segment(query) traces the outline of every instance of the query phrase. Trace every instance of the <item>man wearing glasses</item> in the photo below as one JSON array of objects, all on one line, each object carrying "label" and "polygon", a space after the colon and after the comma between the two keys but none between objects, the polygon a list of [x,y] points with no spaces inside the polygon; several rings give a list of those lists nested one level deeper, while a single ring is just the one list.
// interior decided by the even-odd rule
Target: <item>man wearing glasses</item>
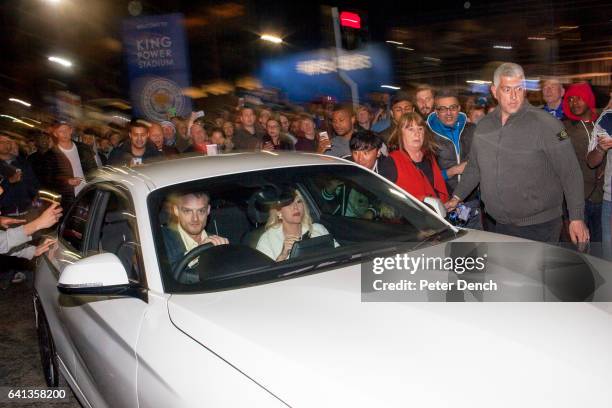
[{"label": "man wearing glasses", "polygon": [[525,99],[525,76],[521,66],[513,63],[504,63],[495,70],[491,91],[500,105],[481,120],[476,128],[467,165],[451,199],[446,204],[447,209],[454,209],[460,201],[466,199],[479,184],[482,199],[488,212],[496,222],[495,232],[543,242],[558,242],[562,225],[562,205],[565,198],[569,215],[569,234],[573,242],[581,247],[589,241],[589,232],[584,222],[584,194],[582,174],[573,147],[563,124],[551,115],[529,104]]},{"label": "man wearing glasses", "polygon": [[[457,185],[465,168],[474,133],[475,125],[468,123],[467,116],[462,112],[457,94],[447,89],[442,89],[435,95],[434,111],[427,116],[427,123],[435,138],[438,147],[438,162],[447,186],[448,191],[453,191]],[[465,206],[471,209],[466,227],[476,229],[482,229],[480,202],[476,189],[464,201]]]}]

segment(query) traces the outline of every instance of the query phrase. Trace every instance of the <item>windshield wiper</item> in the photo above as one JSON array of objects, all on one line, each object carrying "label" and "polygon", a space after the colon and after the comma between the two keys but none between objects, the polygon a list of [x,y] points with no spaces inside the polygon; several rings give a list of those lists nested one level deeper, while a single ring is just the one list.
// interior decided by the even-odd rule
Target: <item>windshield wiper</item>
[{"label": "windshield wiper", "polygon": [[326,259],[316,263],[307,265],[303,267],[295,269],[293,267],[290,271],[277,275],[280,277],[286,277],[307,272],[328,266],[345,264],[363,256],[360,252],[356,254],[345,254],[337,256],[331,259]]}]

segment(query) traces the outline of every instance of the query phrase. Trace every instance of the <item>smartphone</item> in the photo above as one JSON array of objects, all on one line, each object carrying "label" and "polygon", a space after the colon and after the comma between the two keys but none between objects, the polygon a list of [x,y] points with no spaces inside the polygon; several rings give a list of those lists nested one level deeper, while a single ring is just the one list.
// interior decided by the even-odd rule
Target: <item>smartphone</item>
[{"label": "smartphone", "polygon": [[44,211],[49,207],[55,203],[61,205],[62,196],[59,194],[44,190],[38,190],[37,198],[34,202],[34,207],[33,211],[29,211],[26,217],[25,217],[28,222],[36,218]]},{"label": "smartphone", "polygon": [[320,141],[325,140],[329,140],[329,136],[327,131],[323,131],[319,133],[319,139]]},{"label": "smartphone", "polygon": [[201,110],[196,112],[195,111],[195,116],[196,120],[197,118],[201,118],[205,116],[205,114],[203,110]]},{"label": "smartphone", "polygon": [[60,194],[56,194],[52,192],[44,190],[39,190],[38,193],[38,199],[48,203],[48,205],[47,206],[53,203],[57,203],[60,204],[62,196]]}]

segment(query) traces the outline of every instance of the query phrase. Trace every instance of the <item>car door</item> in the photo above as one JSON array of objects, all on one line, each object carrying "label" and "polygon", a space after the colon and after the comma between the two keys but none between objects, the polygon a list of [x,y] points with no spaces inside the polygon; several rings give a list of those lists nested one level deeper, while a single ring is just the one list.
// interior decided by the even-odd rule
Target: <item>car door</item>
[{"label": "car door", "polygon": [[44,313],[51,331],[59,363],[64,370],[68,372],[68,376],[74,379],[75,372],[74,343],[70,337],[63,319],[61,303],[65,300],[65,296],[60,294],[57,288],[58,281],[62,270],[68,265],[82,258],[87,224],[87,220],[94,209],[99,195],[95,189],[88,189],[80,194],[74,205],[70,209],[66,209],[67,213],[63,219],[58,232],[58,244],[39,260],[35,281],[36,295],[43,306]]},{"label": "car door", "polygon": [[75,348],[76,380],[90,403],[97,407],[137,406],[136,377],[137,363],[135,349],[142,319],[147,307],[147,294],[138,236],[136,219],[129,191],[109,184],[97,186],[99,197],[95,212],[88,217],[84,252],[85,256],[106,252],[113,253],[119,257],[127,271],[133,289],[119,296],[97,295],[64,295],[61,303],[61,314]]}]

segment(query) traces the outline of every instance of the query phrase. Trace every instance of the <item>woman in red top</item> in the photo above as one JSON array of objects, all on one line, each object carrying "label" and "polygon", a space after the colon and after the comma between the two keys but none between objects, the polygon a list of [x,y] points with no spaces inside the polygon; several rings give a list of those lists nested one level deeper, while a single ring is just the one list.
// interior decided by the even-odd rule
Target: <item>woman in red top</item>
[{"label": "woman in red top", "polygon": [[449,197],[445,182],[435,156],[436,146],[427,126],[419,114],[412,112],[403,115],[400,119],[397,127],[390,139],[389,144],[399,146],[398,150],[393,151],[390,155],[396,166],[398,175],[396,184],[417,198],[422,201],[427,197],[439,198],[442,202],[446,202]]}]

